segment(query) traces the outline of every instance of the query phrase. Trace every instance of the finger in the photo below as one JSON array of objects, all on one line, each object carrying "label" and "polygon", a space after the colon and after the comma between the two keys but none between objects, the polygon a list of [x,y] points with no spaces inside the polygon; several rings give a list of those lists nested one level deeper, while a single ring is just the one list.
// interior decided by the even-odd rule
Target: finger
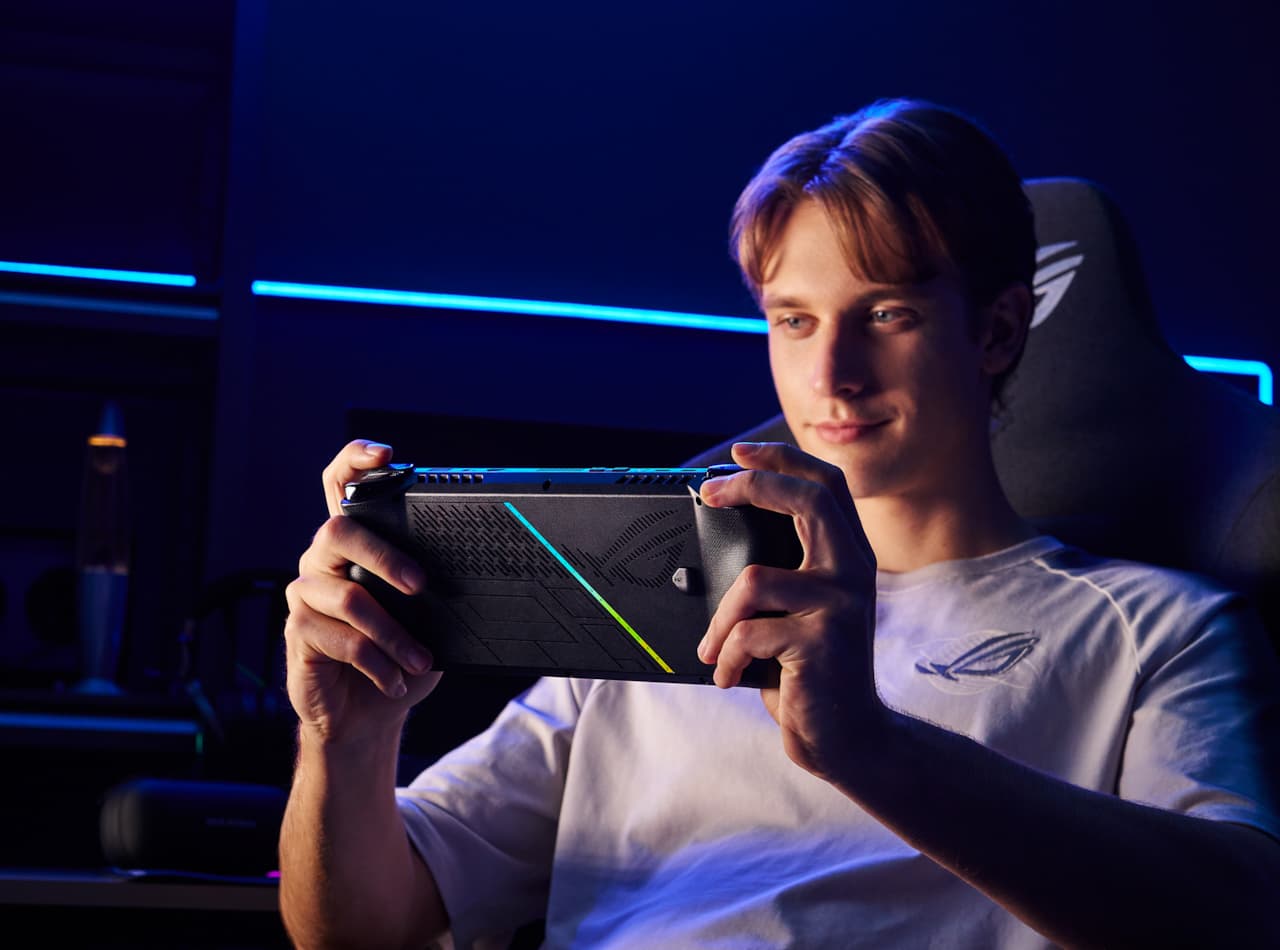
[{"label": "finger", "polygon": [[820,483],[825,486],[852,527],[858,546],[869,564],[875,564],[875,555],[863,528],[845,473],[840,467],[811,455],[792,445],[785,443],[740,443],[738,447],[742,455],[744,467],[750,467],[752,459],[756,465],[766,464],[780,472]]},{"label": "finger", "polygon": [[388,464],[392,460],[393,450],[391,446],[370,440],[358,439],[350,442],[338,453],[322,473],[326,502],[330,516],[341,513],[341,503],[345,495],[345,485],[359,476],[363,472]]},{"label": "finger", "polygon": [[742,467],[750,469],[767,469],[824,484],[838,500],[851,499],[845,474],[840,467],[803,451],[797,447],[783,442],[739,442],[734,445],[732,450],[736,460]]},{"label": "finger", "polygon": [[[397,623],[367,590],[354,582],[327,575],[297,578],[286,588],[286,597],[292,609],[314,619],[322,617],[334,621],[341,628],[348,628],[399,669],[417,675],[430,670],[432,661],[431,653]],[[371,657],[364,646],[357,644],[366,663],[380,667],[382,662]],[[346,656],[336,658],[351,662]]]},{"label": "finger", "polygon": [[299,562],[299,575],[304,576],[327,574],[347,578],[350,564],[357,564],[381,578],[405,594],[414,594],[421,590],[425,582],[424,572],[416,560],[354,520],[340,514],[329,518],[318,530],[311,545],[303,554]]},{"label": "finger", "polygon": [[785,617],[764,617],[743,620],[736,623],[722,645],[713,676],[715,684],[725,689],[738,685],[748,665],[755,659],[766,659],[778,657],[788,648],[794,639],[794,621]]},{"label": "finger", "polygon": [[319,658],[323,661],[348,665],[358,670],[385,695],[391,698],[398,698],[406,694],[407,688],[403,668],[358,631],[336,619],[315,611],[303,604],[291,612],[285,627],[285,636],[291,657],[289,665],[291,669],[301,668],[301,663]]},{"label": "finger", "polygon": [[763,468],[824,485],[854,527],[861,546],[869,557],[874,557],[869,543],[866,539],[844,471],[838,466],[805,452],[794,445],[780,442],[764,443],[743,442],[734,445],[734,456],[744,468]]},{"label": "finger", "polygon": [[700,659],[707,663],[717,663],[723,645],[738,624],[749,619],[756,618],[763,614],[801,614],[813,606],[820,595],[813,578],[785,569],[759,565],[747,565],[725,593],[717,607],[697,652]]},{"label": "finger", "polygon": [[805,553],[801,569],[813,567],[833,569],[842,564],[867,562],[869,550],[852,504],[847,511],[823,483],[766,469],[748,469],[741,472],[705,481],[701,488],[701,496],[706,503],[717,507],[749,505],[793,516],[796,531]]}]

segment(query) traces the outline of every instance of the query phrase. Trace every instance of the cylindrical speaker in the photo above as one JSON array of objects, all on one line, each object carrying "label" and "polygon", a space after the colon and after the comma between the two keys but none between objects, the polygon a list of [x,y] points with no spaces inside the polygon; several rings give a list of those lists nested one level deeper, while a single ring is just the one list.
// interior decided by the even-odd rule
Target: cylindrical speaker
[{"label": "cylindrical speaker", "polygon": [[111,866],[134,870],[169,870],[261,877],[278,867],[278,837],[288,793],[278,787],[250,784],[152,779],[135,779],[113,787],[104,798],[100,816],[100,839],[104,857]]}]

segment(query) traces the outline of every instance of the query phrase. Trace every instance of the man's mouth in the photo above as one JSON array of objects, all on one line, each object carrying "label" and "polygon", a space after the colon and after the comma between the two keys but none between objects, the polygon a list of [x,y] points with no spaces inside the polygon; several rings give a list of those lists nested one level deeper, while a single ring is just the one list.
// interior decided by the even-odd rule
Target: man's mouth
[{"label": "man's mouth", "polygon": [[831,444],[847,444],[868,437],[886,425],[889,419],[876,421],[847,421],[815,423],[811,426],[822,440]]}]

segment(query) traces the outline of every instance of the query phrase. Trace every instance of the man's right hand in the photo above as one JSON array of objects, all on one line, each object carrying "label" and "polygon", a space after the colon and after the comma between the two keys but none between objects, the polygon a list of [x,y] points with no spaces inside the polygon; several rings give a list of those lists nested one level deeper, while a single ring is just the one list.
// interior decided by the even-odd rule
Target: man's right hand
[{"label": "man's right hand", "polygon": [[303,729],[311,730],[324,742],[343,743],[397,735],[410,708],[431,692],[441,675],[431,671],[431,655],[360,585],[347,577],[350,564],[359,564],[403,592],[416,593],[425,581],[417,563],[342,513],[343,486],[365,471],[389,464],[393,452],[389,446],[358,439],[344,447],[322,473],[330,516],[299,560],[299,576],[285,589],[290,612],[285,629],[288,694]]}]

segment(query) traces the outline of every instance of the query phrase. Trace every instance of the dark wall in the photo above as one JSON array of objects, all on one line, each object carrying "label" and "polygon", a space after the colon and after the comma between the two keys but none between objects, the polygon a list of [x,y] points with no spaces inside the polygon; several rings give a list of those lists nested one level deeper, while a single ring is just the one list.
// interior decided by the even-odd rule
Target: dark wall
[{"label": "dark wall", "polygon": [[0,259],[148,271],[198,273],[211,284],[217,280],[224,194],[228,88],[232,69],[234,6],[229,0],[193,0],[179,4],[126,0],[106,4],[85,0],[9,0],[0,7],[0,132],[5,143],[0,159],[3,214],[0,218]]},{"label": "dark wall", "polygon": [[[0,8],[0,259],[193,274],[195,287],[170,289],[0,273],[0,425],[17,441],[0,473],[9,509],[0,515],[5,660],[20,665],[37,638],[26,603],[36,564],[66,568],[75,541],[81,446],[105,398],[124,398],[136,448],[138,548],[131,677],[146,685],[171,670],[174,637],[207,585],[243,570],[287,573],[324,513],[318,470],[348,437],[408,432],[406,418],[423,417],[414,453],[423,464],[521,464],[531,426],[567,465],[598,446],[602,464],[675,464],[689,446],[739,431],[774,411],[762,336],[506,315],[275,300],[250,295],[255,278],[741,314],[752,311],[725,250],[726,221],[736,193],[769,151],[787,137],[884,95],[928,97],[974,114],[1006,145],[1024,177],[1088,176],[1111,191],[1133,223],[1164,330],[1178,352],[1259,359],[1280,367],[1280,333],[1270,315],[1271,223],[1280,211],[1273,175],[1277,67],[1261,6],[1227,1],[1195,12],[1168,5],[1088,2],[1055,7],[1011,2],[852,4],[797,2],[454,4],[204,0],[180,4],[43,0]],[[13,505],[28,489],[27,463],[58,460],[41,478],[42,509]],[[593,441],[606,427],[627,434],[616,442]]]},{"label": "dark wall", "polygon": [[883,95],[919,95],[956,106],[982,119],[1008,148],[1025,177],[1075,175],[1094,178],[1115,192],[1133,222],[1152,277],[1156,303],[1175,344],[1184,349],[1279,360],[1280,342],[1256,315],[1265,304],[1270,223],[1280,208],[1268,161],[1280,140],[1272,117],[1280,78],[1261,7],[1233,2],[1202,8],[1089,1],[1053,6],[985,0],[975,3],[703,2],[607,5],[576,0],[551,5],[381,4],[353,16],[346,4],[278,0],[269,7],[262,78],[261,225],[256,234],[260,277],[606,303],[732,314],[752,312],[725,252],[726,220],[736,193],[765,155],[785,138]]}]

